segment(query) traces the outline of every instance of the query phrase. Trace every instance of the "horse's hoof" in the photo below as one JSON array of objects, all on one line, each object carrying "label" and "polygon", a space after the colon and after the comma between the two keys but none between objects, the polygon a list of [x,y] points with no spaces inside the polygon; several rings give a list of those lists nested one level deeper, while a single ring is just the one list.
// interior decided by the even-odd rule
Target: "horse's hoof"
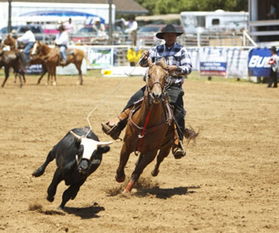
[{"label": "horse's hoof", "polygon": [[121,175],[117,175],[116,174],[115,179],[118,183],[121,183],[125,181],[125,175],[119,176]]},{"label": "horse's hoof", "polygon": [[159,170],[155,170],[155,168],[151,173],[152,176],[155,177],[159,174]]}]

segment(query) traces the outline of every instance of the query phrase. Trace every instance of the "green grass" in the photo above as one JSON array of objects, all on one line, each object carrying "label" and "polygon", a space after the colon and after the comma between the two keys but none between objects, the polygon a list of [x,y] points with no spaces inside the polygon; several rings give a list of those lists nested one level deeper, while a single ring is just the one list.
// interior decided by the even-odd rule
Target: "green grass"
[{"label": "green grass", "polygon": [[[217,82],[250,82],[246,79],[228,78],[223,77],[219,76],[212,76],[211,81]],[[211,80],[208,80],[208,76],[204,76],[200,75],[198,71],[193,71],[187,78],[188,80],[205,81],[209,81]],[[102,77],[101,71],[100,69],[97,69],[93,70],[87,70],[87,72],[86,76],[91,77]],[[0,71],[0,77],[4,77],[4,72],[2,68]],[[10,76],[11,77],[13,77],[13,73],[11,71]],[[35,77],[40,76],[37,74],[35,75],[31,75]]]}]

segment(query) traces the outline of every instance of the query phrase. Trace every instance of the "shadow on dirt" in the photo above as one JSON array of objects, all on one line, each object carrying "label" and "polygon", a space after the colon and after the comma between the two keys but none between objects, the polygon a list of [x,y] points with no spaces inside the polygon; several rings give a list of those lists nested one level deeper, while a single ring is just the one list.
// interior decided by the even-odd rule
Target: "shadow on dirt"
[{"label": "shadow on dirt", "polygon": [[135,194],[135,195],[144,197],[145,196],[150,195],[154,195],[157,197],[155,198],[165,199],[169,198],[175,195],[183,195],[192,194],[196,192],[195,189],[199,189],[201,187],[199,186],[180,187],[170,188],[160,188],[156,186],[157,187],[138,189],[138,190]]},{"label": "shadow on dirt", "polygon": [[104,211],[105,209],[104,207],[93,204],[92,206],[88,207],[82,207],[78,208],[70,207],[65,207],[64,206],[63,211],[69,214],[72,214],[81,217],[83,219],[97,218],[101,217],[97,215],[100,211]]}]

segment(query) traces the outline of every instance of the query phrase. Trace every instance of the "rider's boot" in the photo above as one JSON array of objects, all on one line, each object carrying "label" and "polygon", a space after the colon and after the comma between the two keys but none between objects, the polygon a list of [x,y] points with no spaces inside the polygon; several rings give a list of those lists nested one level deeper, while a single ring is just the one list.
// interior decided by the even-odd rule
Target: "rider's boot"
[{"label": "rider's boot", "polygon": [[184,150],[183,143],[183,136],[182,139],[180,139],[177,127],[174,123],[174,142],[172,148],[172,152],[173,154],[175,159],[179,159],[185,156],[186,155],[186,151]]},{"label": "rider's boot", "polygon": [[108,135],[112,137],[114,140],[118,139],[121,132],[125,127],[127,123],[128,119],[131,110],[132,109],[128,108],[126,109],[118,115],[118,117],[109,121],[105,123],[101,123],[103,132]]},{"label": "rider's boot", "polygon": [[65,66],[67,63],[67,61],[65,60],[61,60],[60,63],[61,66]]}]

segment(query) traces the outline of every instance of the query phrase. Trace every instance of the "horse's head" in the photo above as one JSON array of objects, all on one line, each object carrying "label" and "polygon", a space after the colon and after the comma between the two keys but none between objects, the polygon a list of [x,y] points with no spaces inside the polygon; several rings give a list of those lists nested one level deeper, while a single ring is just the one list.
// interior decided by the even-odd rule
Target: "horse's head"
[{"label": "horse's head", "polygon": [[5,46],[9,46],[11,50],[16,48],[17,46],[17,42],[15,38],[13,38],[11,34],[10,35],[9,33],[3,41],[3,45]]},{"label": "horse's head", "polygon": [[161,60],[156,63],[152,63],[152,62],[149,58],[148,63],[149,68],[148,71],[148,75],[146,81],[147,92],[153,103],[158,103],[162,100],[165,95],[165,88],[167,80],[167,78],[169,75],[169,73],[167,69],[168,67],[164,58],[161,59]]}]

